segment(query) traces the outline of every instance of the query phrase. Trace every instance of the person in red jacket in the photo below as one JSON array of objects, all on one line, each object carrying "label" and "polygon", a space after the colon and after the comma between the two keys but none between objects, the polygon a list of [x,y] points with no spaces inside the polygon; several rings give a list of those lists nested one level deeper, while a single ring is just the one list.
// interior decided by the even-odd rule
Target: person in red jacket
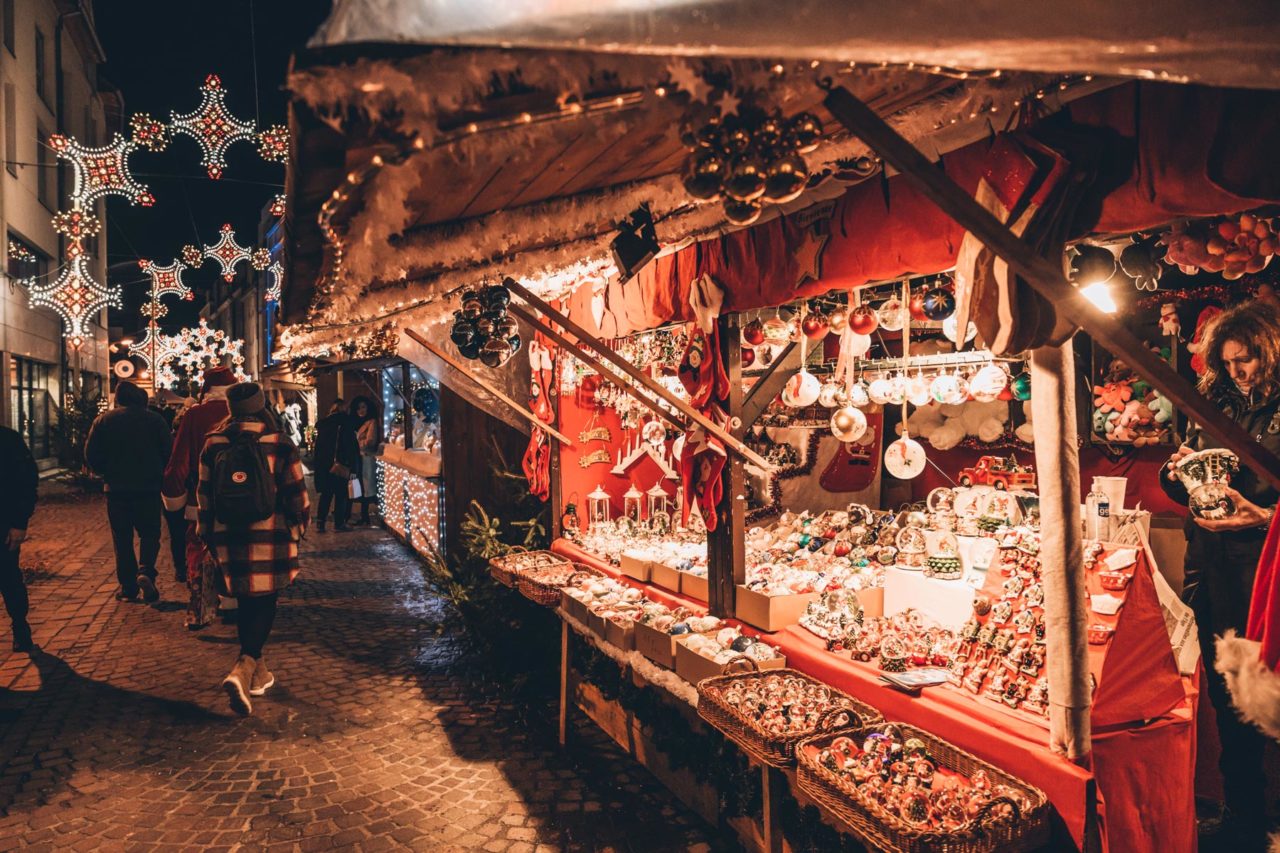
[{"label": "person in red jacket", "polygon": [[198,480],[200,456],[208,436],[231,415],[226,400],[227,389],[238,381],[228,367],[215,367],[205,372],[200,402],[185,411],[174,440],[173,450],[163,476],[162,497],[165,508],[171,512],[183,510],[188,523],[185,552],[187,581],[190,594],[186,624],[189,629],[197,630],[210,623],[214,609],[220,609],[228,622],[235,611],[235,599],[218,594],[221,586],[216,567],[208,550],[196,533],[196,491]]}]

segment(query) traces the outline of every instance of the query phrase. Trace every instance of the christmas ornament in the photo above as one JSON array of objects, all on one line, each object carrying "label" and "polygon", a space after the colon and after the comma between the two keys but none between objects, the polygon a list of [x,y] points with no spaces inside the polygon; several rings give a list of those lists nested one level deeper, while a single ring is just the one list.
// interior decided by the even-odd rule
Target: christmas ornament
[{"label": "christmas ornament", "polygon": [[682,184],[689,195],[697,199],[711,201],[719,198],[728,167],[724,158],[716,151],[709,149],[701,149],[695,153],[693,158],[689,161],[682,177]]},{"label": "christmas ornament", "polygon": [[919,475],[924,469],[926,462],[926,453],[921,445],[904,433],[902,437],[891,443],[885,451],[884,460],[886,470],[894,477],[900,479],[911,479]]},{"label": "christmas ornament", "polygon": [[888,401],[890,405],[898,406],[902,404],[906,401],[907,393],[907,379],[901,375],[896,375],[889,380]]},{"label": "christmas ornament", "polygon": [[724,191],[731,199],[741,202],[753,201],[762,197],[765,191],[765,164],[762,158],[756,155],[749,154],[737,158],[731,163],[729,173],[724,183]]},{"label": "christmas ornament", "polygon": [[847,406],[834,411],[830,421],[831,433],[839,440],[846,443],[855,442],[864,435],[867,429],[867,421],[863,412],[859,409],[852,406]]},{"label": "christmas ornament", "polygon": [[860,358],[868,352],[871,346],[872,340],[868,335],[854,333],[849,335],[848,354],[854,358]]},{"label": "christmas ornament", "polygon": [[829,323],[825,315],[816,312],[807,314],[801,324],[802,330],[804,335],[811,340],[817,340],[826,336],[830,328]]},{"label": "christmas ornament", "polygon": [[1010,387],[1014,399],[1021,401],[1029,400],[1031,396],[1031,378],[1029,372],[1023,371],[1013,378]]},{"label": "christmas ornament", "polygon": [[71,201],[74,208],[86,209],[99,199],[113,194],[124,197],[134,204],[151,207],[155,200],[147,187],[135,181],[129,172],[127,160],[130,153],[140,146],[116,133],[111,144],[96,148],[87,148],[72,138],[59,134],[53,134],[48,139],[48,144],[58,155],[72,164],[73,178]]},{"label": "christmas ornament", "polygon": [[765,339],[765,334],[764,327],[760,320],[757,318],[749,322],[742,330],[742,339],[749,345],[754,347],[764,343]]},{"label": "christmas ornament", "polygon": [[927,405],[931,400],[931,382],[918,371],[916,375],[907,380],[906,389],[906,398],[908,402],[917,407]]},{"label": "christmas ornament", "polygon": [[974,400],[985,403],[995,401],[1008,384],[1008,375],[1002,367],[994,364],[990,364],[980,369],[969,382],[969,391]]},{"label": "christmas ornament", "polygon": [[918,289],[911,293],[908,305],[908,311],[911,318],[919,322],[923,322],[928,320],[924,307],[925,291]]},{"label": "christmas ornament", "polygon": [[842,390],[839,385],[831,381],[823,382],[818,398],[818,404],[825,408],[836,408],[838,396],[842,394]]},{"label": "christmas ornament", "polygon": [[805,112],[798,114],[792,118],[788,125],[787,132],[793,143],[797,152],[804,154],[816,150],[822,134],[822,124],[813,114]]},{"label": "christmas ornament", "polygon": [[893,296],[882,304],[877,311],[879,326],[888,331],[898,331],[902,329],[906,321],[905,310],[898,296]]},{"label": "christmas ornament", "polygon": [[236,141],[249,141],[254,139],[254,124],[239,120],[231,114],[225,105],[225,91],[218,76],[210,74],[201,88],[201,103],[193,112],[185,114],[171,113],[170,129],[173,134],[184,134],[193,137],[201,147],[202,161],[210,178],[216,180],[221,177],[226,167],[225,152]]},{"label": "christmas ornament", "polygon": [[274,196],[270,204],[268,211],[271,215],[278,218],[284,216],[286,212],[287,206],[285,194],[281,193]]},{"label": "christmas ornament", "polygon": [[856,333],[866,336],[870,335],[880,326],[880,317],[874,309],[867,305],[860,305],[851,312],[848,318],[848,326]]},{"label": "christmas ornament", "polygon": [[868,387],[866,383],[861,380],[848,387],[846,394],[849,404],[859,408],[863,408],[871,404],[871,400],[868,392]]},{"label": "christmas ornament", "polygon": [[151,291],[153,300],[168,295],[174,295],[189,302],[194,299],[194,294],[191,290],[182,280],[182,274],[188,267],[180,261],[176,260],[167,266],[160,266],[147,259],[142,259],[137,262],[143,273],[147,275],[151,282]]},{"label": "christmas ornament", "polygon": [[791,332],[790,324],[776,316],[764,322],[763,327],[763,331],[765,342],[774,345],[784,345],[790,340]]},{"label": "christmas ornament", "polygon": [[849,313],[843,309],[835,309],[828,316],[828,320],[831,332],[837,334],[842,334],[848,325]]},{"label": "christmas ornament", "polygon": [[756,354],[753,348],[745,346],[741,348],[741,365],[743,368],[747,368],[753,365],[756,358]]},{"label": "christmas ornament", "polygon": [[942,373],[936,376],[930,384],[930,395],[935,402],[945,405],[960,405],[967,399],[968,391],[968,383],[958,375]]},{"label": "christmas ornament", "polygon": [[765,171],[764,198],[775,203],[785,203],[800,197],[809,178],[808,166],[799,154],[791,154],[770,162]]},{"label": "christmas ornament", "polygon": [[274,125],[258,133],[256,138],[258,143],[259,153],[262,159],[272,162],[285,163],[288,159],[289,135],[288,128],[282,125]]},{"label": "christmas ornament", "polygon": [[[944,336],[953,343],[960,344],[957,338],[958,328],[958,321],[954,314],[943,320],[942,329]],[[977,327],[971,320],[968,324],[964,343],[972,341],[977,336]]]},{"label": "christmas ornament", "polygon": [[213,245],[203,247],[203,256],[215,260],[220,264],[222,276],[226,282],[233,282],[235,274],[235,267],[239,262],[250,260],[251,256],[250,250],[236,242],[234,231],[229,223],[225,223],[220,230],[221,235],[219,241]]},{"label": "christmas ornament", "polygon": [[758,201],[740,201],[732,199],[727,199],[724,204],[725,216],[732,224],[744,227],[752,224],[758,219],[762,212],[762,207]]},{"label": "christmas ornament", "polygon": [[785,404],[794,408],[805,408],[816,402],[821,390],[821,384],[817,378],[806,370],[802,370],[790,378],[784,387],[782,399]]},{"label": "christmas ornament", "polygon": [[65,336],[74,348],[78,348],[87,338],[93,337],[91,319],[106,306],[122,308],[120,286],[104,288],[93,279],[85,257],[78,256],[69,260],[52,283],[43,286],[32,280],[29,286],[29,302],[31,307],[48,307],[57,312],[63,321]]},{"label": "christmas ornament", "polygon": [[892,383],[887,377],[878,377],[869,384],[867,388],[867,392],[870,402],[879,405],[884,405],[888,403],[892,392]]},{"label": "christmas ornament", "polygon": [[954,295],[947,288],[936,288],[925,293],[922,302],[922,311],[926,319],[933,321],[943,321],[955,312],[956,302]]}]

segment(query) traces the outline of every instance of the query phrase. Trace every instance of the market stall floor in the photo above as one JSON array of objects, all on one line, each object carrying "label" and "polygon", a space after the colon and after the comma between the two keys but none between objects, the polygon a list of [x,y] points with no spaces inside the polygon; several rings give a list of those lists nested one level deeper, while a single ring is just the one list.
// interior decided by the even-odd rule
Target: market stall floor
[{"label": "market stall floor", "polygon": [[40,505],[24,550],[38,653],[31,657],[9,654],[7,616],[0,621],[0,849],[60,850],[241,849],[397,849],[494,851],[720,849],[721,837],[691,814],[592,726],[580,720],[570,752],[556,746],[554,707],[536,710],[533,724],[523,723],[509,699],[476,688],[453,640],[436,632],[443,604],[426,593],[415,557],[382,529],[315,535],[305,544],[302,576],[285,595],[266,656],[279,681],[248,720],[232,716],[218,684],[235,655],[234,628],[219,626],[187,633],[165,546],[161,558],[161,602],[154,606],[117,602],[104,503],[101,499],[51,494]]}]

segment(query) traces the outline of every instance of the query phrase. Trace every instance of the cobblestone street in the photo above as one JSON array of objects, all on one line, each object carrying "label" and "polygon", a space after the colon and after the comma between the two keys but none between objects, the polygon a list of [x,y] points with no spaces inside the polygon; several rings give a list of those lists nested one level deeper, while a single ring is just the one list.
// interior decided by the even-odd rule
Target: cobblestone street
[{"label": "cobblestone street", "polygon": [[573,750],[557,747],[551,724],[526,726],[508,703],[485,698],[462,676],[454,644],[435,630],[442,604],[427,597],[415,558],[382,529],[314,535],[304,545],[302,576],[285,594],[266,656],[279,682],[246,720],[234,717],[218,684],[237,654],[233,627],[218,625],[193,634],[183,628],[184,589],[175,586],[165,542],[160,565],[161,602],[152,606],[114,601],[115,580],[103,499],[66,496],[42,485],[43,497],[24,549],[38,651],[31,657],[10,653],[7,617],[0,622],[0,850],[278,849],[282,850],[385,849],[511,851],[708,849],[712,831],[684,810],[651,778],[580,719]]}]

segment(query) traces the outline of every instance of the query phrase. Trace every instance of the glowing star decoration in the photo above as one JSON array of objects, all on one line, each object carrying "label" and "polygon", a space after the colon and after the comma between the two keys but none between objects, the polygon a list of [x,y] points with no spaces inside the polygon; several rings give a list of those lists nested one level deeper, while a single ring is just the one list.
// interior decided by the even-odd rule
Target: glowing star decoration
[{"label": "glowing star decoration", "polygon": [[87,148],[72,138],[59,134],[49,136],[49,144],[60,157],[69,161],[73,167],[73,186],[71,197],[73,207],[84,208],[107,195],[119,195],[136,204],[151,206],[155,200],[146,186],[135,181],[129,172],[127,160],[130,153],[138,148],[138,144],[117,134],[109,145],[97,148]]},{"label": "glowing star decoration", "polygon": [[286,195],[282,193],[274,196],[268,210],[271,215],[279,218],[284,216],[286,212]]},{"label": "glowing star decoration", "polygon": [[64,266],[56,279],[50,284],[39,286],[33,282],[30,286],[30,307],[50,307],[59,314],[64,324],[64,335],[76,349],[93,334],[88,325],[91,318],[107,306],[122,308],[121,289],[117,287],[102,287],[91,277],[86,260],[82,257],[75,257]]},{"label": "glowing star decoration", "polygon": [[167,147],[171,139],[168,127],[145,113],[137,113],[130,118],[131,137],[134,143],[154,153],[162,151]]},{"label": "glowing star decoration", "polygon": [[216,180],[221,177],[226,167],[225,152],[234,143],[241,140],[250,141],[254,139],[255,129],[253,123],[239,120],[229,112],[225,104],[226,93],[218,76],[210,74],[201,88],[202,98],[200,105],[193,112],[185,114],[171,113],[170,126],[171,133],[189,135],[197,141],[202,151],[202,162],[210,178]]},{"label": "glowing star decoration", "polygon": [[235,267],[239,262],[250,260],[251,256],[250,250],[236,242],[234,232],[230,224],[226,222],[221,229],[221,237],[215,245],[203,247],[203,256],[218,261],[221,267],[222,276],[226,282],[233,282],[235,274]]},{"label": "glowing star decoration", "polygon": [[202,266],[204,262],[204,254],[200,248],[191,244],[183,245],[180,255],[183,262],[190,268],[197,268]]},{"label": "glowing star decoration", "polygon": [[[8,244],[7,250],[10,261],[20,264],[35,264],[36,256],[23,245],[11,240]],[[13,278],[12,282],[29,289],[34,285],[36,277],[32,274],[28,276]]]},{"label": "glowing star decoration", "polygon": [[175,260],[170,265],[160,266],[149,260],[143,259],[138,261],[140,269],[151,279],[152,298],[157,300],[162,296],[175,295],[184,300],[190,301],[194,299],[194,295],[190,288],[182,280],[182,273],[189,267],[181,261]]},{"label": "glowing star decoration", "polygon": [[270,277],[270,283],[266,289],[265,298],[266,302],[274,302],[279,306],[282,301],[283,269],[281,264],[277,261],[272,263],[268,266],[266,271]]},{"label": "glowing star decoration", "polygon": [[156,321],[168,315],[168,309],[164,304],[158,301],[147,301],[140,309],[140,313],[151,320]]},{"label": "glowing star decoration", "polygon": [[260,271],[267,269],[271,262],[271,256],[269,250],[262,248],[257,248],[251,253],[250,260],[250,264],[253,269]]},{"label": "glowing star decoration", "polygon": [[55,232],[65,236],[70,240],[77,242],[100,233],[101,227],[101,222],[94,214],[81,210],[72,210],[56,213],[52,221]]},{"label": "glowing star decoration", "polygon": [[160,373],[164,366],[179,356],[183,345],[178,335],[167,335],[161,332],[154,326],[148,326],[143,337],[129,346],[129,353],[143,361],[148,368]]},{"label": "glowing star decoration", "polygon": [[283,163],[288,160],[289,134],[287,127],[280,125],[275,125],[260,132],[257,136],[260,156],[267,161]]}]

